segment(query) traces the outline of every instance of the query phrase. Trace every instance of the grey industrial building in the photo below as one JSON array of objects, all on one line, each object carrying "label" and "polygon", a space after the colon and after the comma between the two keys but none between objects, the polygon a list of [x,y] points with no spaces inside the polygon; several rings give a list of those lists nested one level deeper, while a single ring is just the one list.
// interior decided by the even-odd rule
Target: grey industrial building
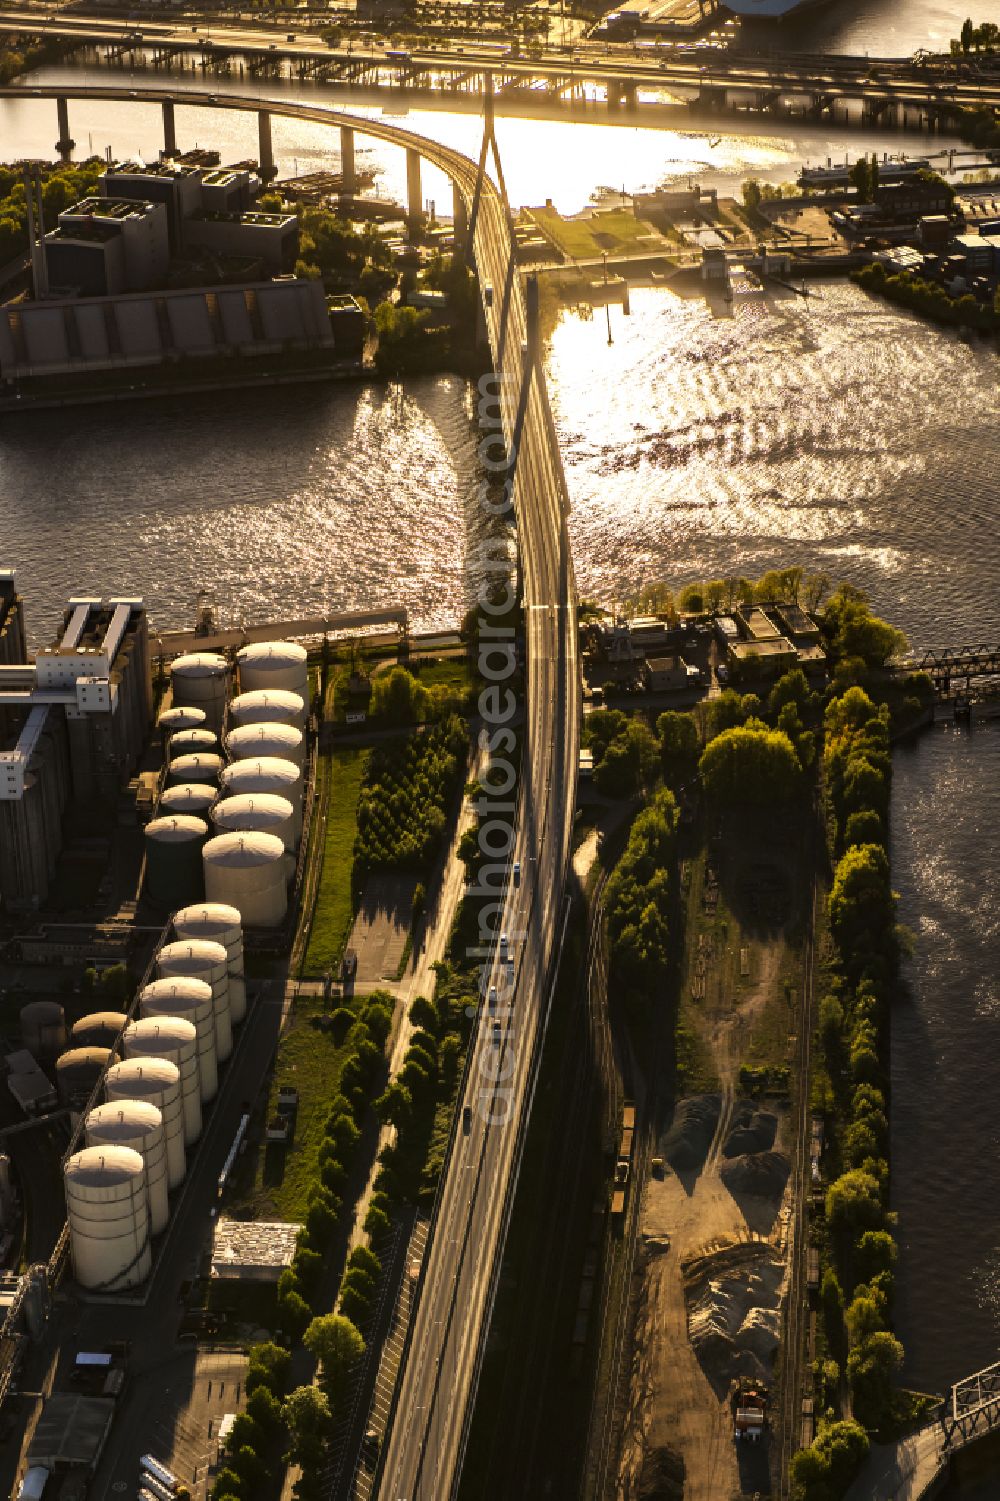
[{"label": "grey industrial building", "polygon": [[0,381],[159,366],[183,358],[278,356],[298,352],[335,350],[321,282],[290,278],[244,285],[131,294],[101,298],[57,299],[0,307]]},{"label": "grey industrial building", "polygon": [[130,291],[143,291],[163,283],[167,275],[170,256],[166,207],[151,201],[91,197],[58,214],[58,227],[45,236],[44,249],[49,288],[86,296],[108,296]]},{"label": "grey industrial building", "polygon": [[[37,906],[46,898],[62,844],[62,818],[71,799],[87,806],[113,800],[133,769],[144,742],[152,712],[152,683],[146,614],[141,599],[70,599],[58,639],[29,662],[24,649],[23,623],[10,629],[12,658],[0,664],[0,708],[5,736],[0,741],[0,901],[5,907],[21,909]],[[0,572],[0,597],[11,619],[19,608],[13,571]],[[0,630],[0,652],[8,633]]]},{"label": "grey industrial building", "polygon": [[184,222],[184,239],[186,250],[206,249],[225,256],[249,256],[259,260],[266,271],[292,271],[297,258],[299,242],[298,220],[295,214],[258,211],[204,210]]}]

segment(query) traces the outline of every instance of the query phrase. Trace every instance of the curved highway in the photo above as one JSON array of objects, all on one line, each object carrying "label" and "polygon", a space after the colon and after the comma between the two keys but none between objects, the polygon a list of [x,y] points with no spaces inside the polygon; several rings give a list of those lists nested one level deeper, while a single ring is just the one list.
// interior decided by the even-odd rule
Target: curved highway
[{"label": "curved highway", "polygon": [[[474,253],[482,288],[492,288],[485,314],[495,370],[500,376],[503,429],[508,448],[520,422],[513,497],[519,546],[526,644],[526,716],[510,864],[520,862],[521,879],[504,887],[501,928],[509,937],[511,968],[493,956],[490,979],[500,990],[496,1018],[483,1005],[472,1039],[463,1101],[472,1111],[469,1131],[456,1126],[439,1194],[411,1335],[401,1368],[393,1419],[384,1443],[379,1496],[389,1501],[449,1501],[457,1484],[520,1156],[562,927],[575,797],[581,712],[575,591],[567,530],[568,495],[538,352],[529,339],[527,309],[517,268],[509,210],[488,176],[483,182],[474,229]],[[460,153],[381,120],[364,118],[315,105],[181,88],[131,88],[69,85],[0,89],[0,95],[179,102],[281,115],[354,130],[419,153],[451,178],[470,212],[476,195],[477,165]],[[503,1110],[491,1107],[491,1091],[499,1076],[508,1095]]]},{"label": "curved highway", "polygon": [[1000,79],[987,59],[927,60],[800,54],[756,55],[733,49],[640,46],[579,40],[571,46],[548,46],[525,55],[488,39],[421,41],[404,51],[386,44],[327,43],[319,33],[284,29],[297,24],[294,12],[274,26],[207,16],[194,25],[187,18],[140,14],[105,16],[0,4],[0,24],[41,36],[54,36],[79,45],[107,45],[128,51],[157,49],[218,55],[241,53],[249,57],[352,69],[367,67],[393,80],[383,85],[390,95],[404,86],[404,77],[446,80],[489,75],[528,87],[540,78],[559,88],[576,81],[656,91],[668,88],[813,95],[829,100],[863,99],[878,104],[973,107],[1000,103]]}]

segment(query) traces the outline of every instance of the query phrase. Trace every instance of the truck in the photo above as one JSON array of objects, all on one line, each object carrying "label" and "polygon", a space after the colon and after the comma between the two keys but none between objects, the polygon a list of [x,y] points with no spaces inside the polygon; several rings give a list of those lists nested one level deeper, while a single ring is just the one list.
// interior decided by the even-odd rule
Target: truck
[{"label": "truck", "polygon": [[762,1382],[743,1376],[735,1385],[731,1397],[731,1408],[734,1426],[734,1438],[736,1442],[761,1443],[765,1437],[770,1425],[768,1416],[769,1394],[767,1386]]}]

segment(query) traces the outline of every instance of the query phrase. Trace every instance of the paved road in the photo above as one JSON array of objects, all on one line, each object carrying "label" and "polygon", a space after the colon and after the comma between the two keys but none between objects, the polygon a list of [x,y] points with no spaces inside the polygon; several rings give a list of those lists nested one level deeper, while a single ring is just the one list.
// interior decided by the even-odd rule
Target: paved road
[{"label": "paved road", "polygon": [[861,1472],[847,1493],[844,1501],[920,1501],[941,1470],[943,1434],[939,1424],[932,1423],[893,1445],[874,1445]]},{"label": "paved road", "polygon": [[371,47],[348,42],[331,47],[315,34],[245,23],[96,17],[73,12],[51,15],[29,6],[0,7],[5,27],[20,25],[33,33],[121,46],[126,36],[141,37],[144,48],[232,51],[314,64],[319,60],[343,67],[345,82],[361,71],[380,69],[392,87],[428,76],[488,72],[511,82],[542,79],[564,89],[574,82],[614,82],[642,88],[723,88],[815,94],[833,100],[861,98],[908,105],[1000,103],[1000,77],[995,73],[961,73],[945,64],[920,67],[910,59],[878,59],[788,54],[776,57],[758,57],[726,49],[670,50],[650,57],[651,49],[582,45],[546,48],[529,57],[512,57],[501,43],[444,41],[403,51],[383,42]]}]

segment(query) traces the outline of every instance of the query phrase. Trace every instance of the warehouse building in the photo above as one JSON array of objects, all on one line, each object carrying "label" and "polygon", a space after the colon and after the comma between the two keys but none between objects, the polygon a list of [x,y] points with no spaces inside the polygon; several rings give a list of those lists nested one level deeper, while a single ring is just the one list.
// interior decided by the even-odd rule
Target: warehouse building
[{"label": "warehouse building", "polygon": [[247,359],[307,351],[334,351],[334,340],[320,281],[289,279],[229,287],[190,289],[102,298],[52,300],[0,308],[0,379],[10,382],[40,377],[159,366],[181,358],[236,357]]},{"label": "warehouse building", "polygon": [[[152,689],[147,620],[141,599],[71,598],[58,638],[29,661],[0,664],[0,712],[4,714],[5,736],[0,743],[0,903],[23,910],[45,901],[62,845],[62,817],[71,798],[84,805],[113,801],[132,771],[144,742],[152,711]],[[17,589],[13,572],[0,573],[0,597]]]}]

